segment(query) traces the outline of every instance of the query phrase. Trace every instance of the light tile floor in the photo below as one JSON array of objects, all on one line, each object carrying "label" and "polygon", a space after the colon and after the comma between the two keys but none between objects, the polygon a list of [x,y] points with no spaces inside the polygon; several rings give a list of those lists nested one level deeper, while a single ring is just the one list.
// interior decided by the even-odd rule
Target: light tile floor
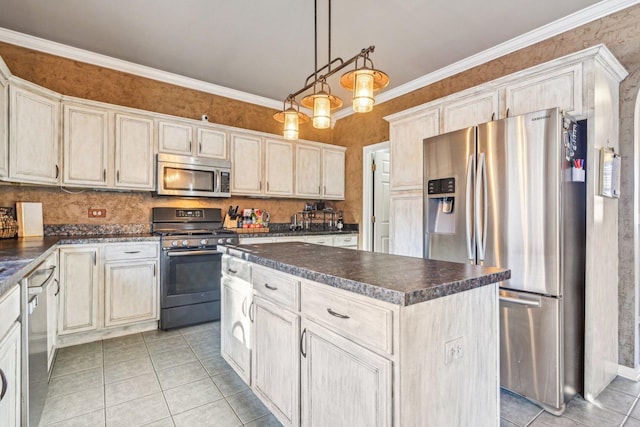
[{"label": "light tile floor", "polygon": [[47,399],[40,426],[72,427],[114,426],[239,427],[269,427],[281,425],[220,356],[220,322],[215,322],[166,332],[154,331],[60,349],[54,365]]},{"label": "light tile floor", "polygon": [[[73,427],[113,426],[240,427],[264,427],[281,426],[220,355],[220,322],[206,324],[165,332],[159,330],[60,349],[55,361],[47,399],[40,426]],[[602,427],[613,426],[640,427],[640,384],[618,376],[593,404],[578,397],[572,399],[562,417],[550,415],[525,399],[506,391],[501,391],[501,427],[538,427],[551,426],[574,427]]]},{"label": "light tile floor", "polygon": [[572,427],[617,427],[621,426],[630,427],[640,427],[640,406],[638,402],[640,394],[640,383],[629,380],[618,376],[598,397],[595,403],[588,402],[578,396],[568,403],[564,414],[559,417],[551,415],[525,399],[501,389],[501,427],[544,427],[549,426]]}]

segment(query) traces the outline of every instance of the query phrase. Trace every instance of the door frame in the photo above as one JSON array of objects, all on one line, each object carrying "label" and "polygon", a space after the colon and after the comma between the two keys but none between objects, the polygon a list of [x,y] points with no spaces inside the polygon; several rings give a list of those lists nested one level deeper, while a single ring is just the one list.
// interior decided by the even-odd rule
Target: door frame
[{"label": "door frame", "polygon": [[374,144],[363,147],[363,187],[362,196],[363,200],[362,213],[361,240],[361,250],[371,251],[373,250],[371,242],[372,238],[373,228],[370,220],[373,214],[372,201],[373,185],[374,185],[370,167],[374,152],[385,150],[390,151],[390,141],[383,142]]}]

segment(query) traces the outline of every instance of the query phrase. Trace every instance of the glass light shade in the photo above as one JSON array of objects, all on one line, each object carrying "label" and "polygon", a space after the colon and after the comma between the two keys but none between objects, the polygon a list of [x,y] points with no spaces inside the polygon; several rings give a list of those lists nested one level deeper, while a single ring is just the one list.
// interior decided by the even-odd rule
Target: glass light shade
[{"label": "glass light shade", "polygon": [[324,129],[329,128],[331,123],[330,114],[331,105],[329,97],[326,92],[320,92],[314,96],[313,105],[313,120],[312,118],[313,127],[319,129]]},{"label": "glass light shade", "polygon": [[373,70],[367,69],[361,69],[355,71],[353,91],[353,108],[356,113],[365,113],[372,110],[375,101],[373,96],[374,74]]},{"label": "glass light shade", "polygon": [[290,108],[284,111],[284,130],[283,135],[285,139],[292,140],[298,139],[299,127],[298,113],[294,108]]}]

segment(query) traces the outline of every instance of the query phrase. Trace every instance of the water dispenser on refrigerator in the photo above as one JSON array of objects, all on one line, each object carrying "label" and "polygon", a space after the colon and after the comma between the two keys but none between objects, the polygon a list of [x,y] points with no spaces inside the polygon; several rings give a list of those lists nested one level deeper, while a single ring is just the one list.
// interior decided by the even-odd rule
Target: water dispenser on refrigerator
[{"label": "water dispenser on refrigerator", "polygon": [[427,193],[428,203],[427,212],[428,216],[427,221],[428,233],[440,233],[449,234],[455,232],[455,219],[456,215],[455,198],[455,191],[456,187],[455,178],[450,177],[439,179],[432,179],[427,182]]}]

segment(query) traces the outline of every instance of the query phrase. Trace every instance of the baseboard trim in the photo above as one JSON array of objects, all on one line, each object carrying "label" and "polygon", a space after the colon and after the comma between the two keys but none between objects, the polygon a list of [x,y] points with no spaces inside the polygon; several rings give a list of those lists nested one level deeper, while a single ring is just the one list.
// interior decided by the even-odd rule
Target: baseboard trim
[{"label": "baseboard trim", "polygon": [[625,378],[635,381],[640,381],[640,366],[639,366],[635,368],[626,367],[628,366],[619,365],[618,368],[618,375]]}]

